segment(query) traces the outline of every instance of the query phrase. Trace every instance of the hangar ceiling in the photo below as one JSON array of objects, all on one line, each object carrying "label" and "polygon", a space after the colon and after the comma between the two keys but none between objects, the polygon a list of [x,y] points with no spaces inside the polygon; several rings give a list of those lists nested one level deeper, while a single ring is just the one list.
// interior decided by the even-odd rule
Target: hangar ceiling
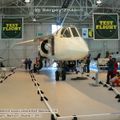
[{"label": "hangar ceiling", "polygon": [[[96,1],[98,0],[30,0],[29,4],[24,1],[26,0],[0,0],[0,16],[3,17],[23,17],[25,23],[32,23],[30,22],[39,23],[53,23],[62,24],[66,23],[83,24],[91,24],[92,22],[92,13],[100,12],[105,13],[116,13],[114,12],[120,13],[120,0],[101,0],[102,2],[101,4],[97,4]],[[64,3],[67,2],[67,4]]]}]

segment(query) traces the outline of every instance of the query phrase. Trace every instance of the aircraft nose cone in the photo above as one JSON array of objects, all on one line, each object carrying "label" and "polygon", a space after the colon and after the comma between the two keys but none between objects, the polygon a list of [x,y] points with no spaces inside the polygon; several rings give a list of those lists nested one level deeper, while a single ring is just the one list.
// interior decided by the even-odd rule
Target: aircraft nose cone
[{"label": "aircraft nose cone", "polygon": [[88,55],[89,49],[87,46],[86,49],[84,51],[86,55]]},{"label": "aircraft nose cone", "polygon": [[89,49],[87,45],[85,44],[84,43],[82,47],[81,45],[80,52],[81,56],[80,54],[81,58],[83,58],[88,55],[89,51]]},{"label": "aircraft nose cone", "polygon": [[80,50],[81,52],[80,51],[81,55],[80,53],[81,58],[82,58],[88,55],[89,50],[87,49],[84,49]]}]

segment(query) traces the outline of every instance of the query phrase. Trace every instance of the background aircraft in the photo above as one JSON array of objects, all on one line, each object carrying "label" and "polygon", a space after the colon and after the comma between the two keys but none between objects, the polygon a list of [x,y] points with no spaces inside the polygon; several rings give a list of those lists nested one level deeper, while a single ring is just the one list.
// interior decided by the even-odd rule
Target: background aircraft
[{"label": "background aircraft", "polygon": [[[67,27],[63,27],[58,30],[58,31],[53,34],[47,36],[43,36],[32,40],[23,41],[23,42],[16,43],[16,45],[30,45],[34,43],[37,43],[38,47],[38,51],[39,51],[40,58],[45,57],[59,61],[77,60],[81,59],[88,55],[89,50],[87,45],[86,43],[80,35],[76,27],[74,26],[71,26]],[[40,69],[42,66],[41,64]],[[39,63],[42,64],[42,62]]]}]

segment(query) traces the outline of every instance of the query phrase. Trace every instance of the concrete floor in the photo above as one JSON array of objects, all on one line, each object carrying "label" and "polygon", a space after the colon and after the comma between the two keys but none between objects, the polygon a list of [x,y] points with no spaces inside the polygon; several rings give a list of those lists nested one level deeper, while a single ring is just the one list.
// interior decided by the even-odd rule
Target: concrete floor
[{"label": "concrete floor", "polygon": [[[48,98],[48,102],[52,109],[58,110],[58,114],[61,116],[78,115],[98,114],[107,113],[115,113],[120,111],[120,105],[114,97],[115,97],[114,93],[101,86],[97,87],[95,87],[90,84],[94,82],[94,81],[88,79],[82,80],[71,80],[71,78],[73,78],[77,76],[80,76],[80,74],[68,74],[67,76],[67,80],[65,81],[60,81],[56,82],[54,79],[54,70],[49,69],[44,69],[39,73],[41,74],[34,74],[35,77],[37,81],[40,85],[39,88],[43,91],[45,96]],[[51,120],[50,117],[50,113],[44,113],[44,110],[48,110],[45,104],[41,101],[40,102],[40,97],[37,93],[37,87],[35,86],[34,85],[32,81],[29,73],[21,70],[16,70],[15,74],[7,78],[4,82],[0,84],[0,119],[4,119],[6,120],[10,118],[10,116],[5,117],[7,118],[2,118],[3,112],[4,114],[3,110],[7,110],[6,109],[10,111],[11,109],[16,110],[23,110],[27,109],[28,110],[32,109],[40,111],[40,114],[35,116],[31,118],[26,116],[22,117],[17,118],[13,116],[12,120],[22,120],[26,119],[37,120]],[[103,116],[99,116],[84,118],[82,118],[82,120],[86,120],[91,118],[93,120],[118,120],[120,119],[120,115],[114,116],[114,114],[109,114],[111,115]],[[71,119],[66,119],[64,118],[60,120],[73,120]],[[103,80],[104,76],[105,78],[105,74],[101,75]],[[23,114],[20,111],[19,114]]]}]

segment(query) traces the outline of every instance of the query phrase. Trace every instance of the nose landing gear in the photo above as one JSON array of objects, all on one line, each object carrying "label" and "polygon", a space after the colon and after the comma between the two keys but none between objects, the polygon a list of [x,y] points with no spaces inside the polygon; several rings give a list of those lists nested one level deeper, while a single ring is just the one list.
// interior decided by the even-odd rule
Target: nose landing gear
[{"label": "nose landing gear", "polygon": [[63,81],[66,80],[66,74],[65,70],[59,71],[57,70],[55,73],[55,77],[56,81],[59,81],[60,76]]}]

